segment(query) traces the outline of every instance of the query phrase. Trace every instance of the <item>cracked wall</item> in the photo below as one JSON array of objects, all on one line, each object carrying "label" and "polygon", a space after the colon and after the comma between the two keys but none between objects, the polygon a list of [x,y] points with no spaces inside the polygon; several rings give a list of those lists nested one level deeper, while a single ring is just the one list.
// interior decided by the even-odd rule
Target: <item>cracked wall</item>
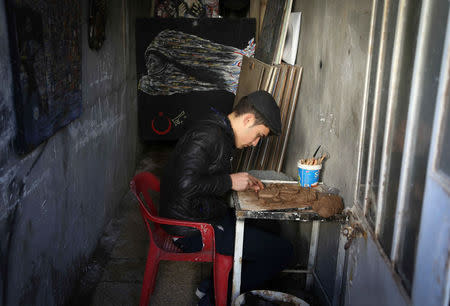
[{"label": "cracked wall", "polygon": [[112,217],[121,198],[128,189],[128,183],[134,172],[137,153],[139,149],[137,138],[137,117],[134,39],[134,21],[136,17],[145,17],[150,11],[150,1],[129,1],[119,0],[109,1],[107,9],[106,40],[99,51],[89,50],[87,40],[88,0],[82,1],[82,116],[60,130],[29,154],[22,156],[16,155],[12,144],[16,133],[11,72],[7,28],[4,4],[0,4],[0,229],[0,305],[61,305],[71,293],[81,270],[96,246],[104,227]]}]

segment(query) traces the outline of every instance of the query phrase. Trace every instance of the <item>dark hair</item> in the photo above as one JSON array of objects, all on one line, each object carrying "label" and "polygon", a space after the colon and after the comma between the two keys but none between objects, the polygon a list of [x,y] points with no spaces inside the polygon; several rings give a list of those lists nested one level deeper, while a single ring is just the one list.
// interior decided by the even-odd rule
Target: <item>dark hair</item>
[{"label": "dark hair", "polygon": [[256,110],[254,106],[250,102],[246,95],[244,97],[239,100],[238,104],[234,106],[233,111],[237,117],[244,114],[249,113],[254,115],[255,116],[255,120],[254,125],[258,125],[262,124],[263,125],[268,126],[266,119],[263,116],[258,110]]}]

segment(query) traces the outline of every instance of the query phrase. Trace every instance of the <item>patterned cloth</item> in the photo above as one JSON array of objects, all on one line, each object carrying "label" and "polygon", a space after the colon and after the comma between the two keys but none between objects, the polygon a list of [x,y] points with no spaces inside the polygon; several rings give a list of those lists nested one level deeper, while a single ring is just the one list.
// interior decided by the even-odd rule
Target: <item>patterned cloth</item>
[{"label": "patterned cloth", "polygon": [[171,18],[179,17],[192,18],[205,18],[203,17],[212,18],[219,17],[219,0],[164,0],[160,1],[156,1],[156,17]]},{"label": "patterned cloth", "polygon": [[145,51],[147,74],[139,79],[139,89],[150,95],[171,95],[177,93],[185,93],[195,91],[225,90],[235,94],[238,84],[241,65],[243,55],[252,57],[255,50],[255,44],[253,38],[248,42],[248,46],[243,50],[230,46],[222,45],[194,35],[172,30],[164,30],[158,34]]}]

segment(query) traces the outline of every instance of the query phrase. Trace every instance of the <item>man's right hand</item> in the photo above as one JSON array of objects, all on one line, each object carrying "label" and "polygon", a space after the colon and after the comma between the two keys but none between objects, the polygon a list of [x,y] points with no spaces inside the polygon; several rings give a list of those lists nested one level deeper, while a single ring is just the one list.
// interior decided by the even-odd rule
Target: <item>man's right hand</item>
[{"label": "man's right hand", "polygon": [[261,181],[247,173],[248,172],[240,172],[238,173],[230,174],[230,175],[232,182],[232,189],[236,191],[244,191],[248,189],[253,189],[254,191],[258,191],[265,188]]}]

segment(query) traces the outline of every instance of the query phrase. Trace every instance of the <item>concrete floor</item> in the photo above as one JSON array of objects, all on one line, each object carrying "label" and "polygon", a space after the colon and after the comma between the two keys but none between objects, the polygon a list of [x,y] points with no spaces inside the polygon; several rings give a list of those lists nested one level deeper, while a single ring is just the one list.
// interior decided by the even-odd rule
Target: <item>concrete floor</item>
[{"label": "concrete floor", "polygon": [[[148,244],[148,235],[138,208],[137,201],[129,191],[123,198],[117,216],[108,226],[82,278],[70,305],[112,306],[119,305],[138,305],[139,301]],[[197,305],[198,300],[195,295],[195,291],[200,281],[210,275],[212,268],[211,263],[167,262],[160,263],[155,289],[150,301],[150,305]],[[144,157],[137,168],[136,173],[143,171],[148,171],[160,176],[162,170],[173,147],[169,145],[159,145],[148,148]],[[274,281],[275,288],[267,288],[293,294],[300,297],[312,305],[318,305],[313,297],[300,290],[304,284],[304,278],[297,275],[288,277],[284,274]],[[157,197],[154,202],[160,202]]]},{"label": "concrete floor", "polygon": [[[144,270],[148,244],[147,233],[135,201],[131,199],[124,204],[128,206],[123,215],[121,230],[115,245],[111,252],[110,259],[105,268],[102,276],[93,295],[91,306],[112,305],[138,305]],[[197,285],[203,277],[207,276],[211,266],[209,264],[182,262],[172,262],[164,261],[160,264],[154,293],[151,298],[151,305],[197,305],[197,300],[194,293]]]},{"label": "concrete floor", "polygon": [[[148,234],[143,222],[136,199],[129,191],[123,199],[116,223],[116,239],[101,277],[92,295],[90,305],[94,306],[113,305],[139,305],[143,275],[148,247]],[[210,263],[198,263],[164,261],[160,263],[154,292],[150,300],[150,305],[196,305],[198,301],[195,291],[200,281],[209,275],[212,267]],[[163,167],[172,148],[170,145],[158,145],[150,148],[135,172],[148,171],[160,176]],[[160,203],[157,197],[154,202]]]}]

